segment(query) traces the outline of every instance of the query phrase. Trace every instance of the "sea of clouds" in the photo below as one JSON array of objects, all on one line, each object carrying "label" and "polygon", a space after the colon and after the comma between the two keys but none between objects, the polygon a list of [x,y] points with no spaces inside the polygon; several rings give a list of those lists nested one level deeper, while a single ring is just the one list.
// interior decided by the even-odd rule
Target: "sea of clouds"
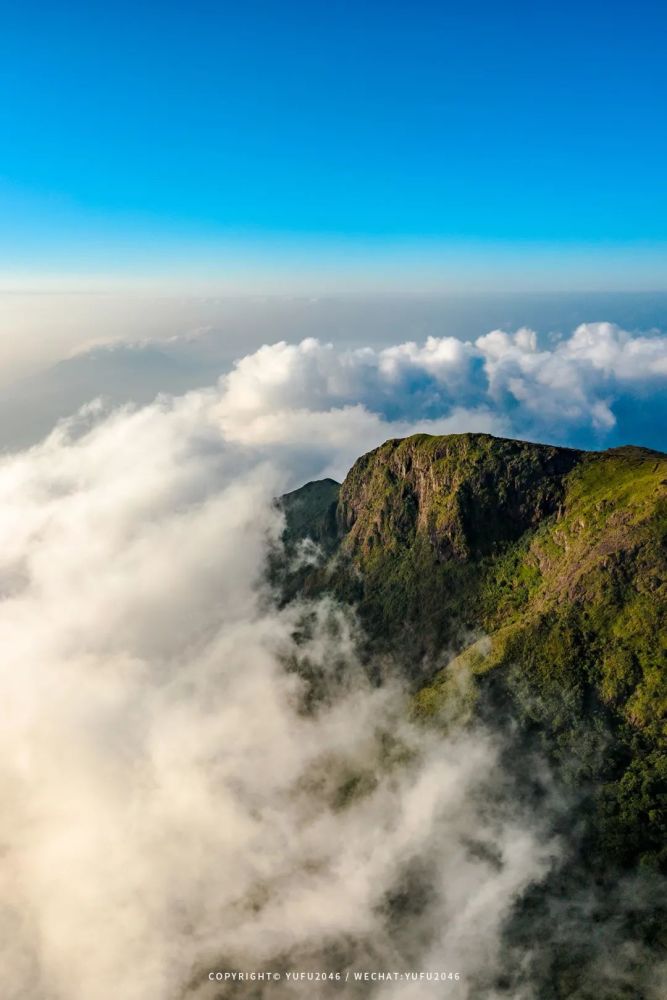
[{"label": "sea of clouds", "polygon": [[[150,402],[160,390],[174,394],[215,384],[227,439],[279,449],[287,456],[295,454],[297,446],[323,439],[319,453],[312,447],[299,467],[305,477],[319,473],[318,454],[341,477],[360,452],[388,438],[420,429],[437,433],[472,430],[588,448],[598,448],[630,443],[664,449],[664,427],[667,422],[667,336],[653,330],[641,335],[608,323],[586,323],[567,335],[540,336],[527,327],[511,333],[497,329],[473,339],[439,336],[380,347],[376,330],[374,341],[335,339],[333,343],[308,337],[297,342],[287,339],[243,352],[233,338],[205,328],[167,339],[103,345],[78,353],[35,377],[0,390],[0,448],[9,449],[36,443],[62,418],[99,395],[112,404]],[[230,364],[229,351],[233,345],[240,360]]]},{"label": "sea of clouds", "polygon": [[[386,349],[338,350],[315,340],[267,346],[241,360],[216,385],[138,407],[108,408],[94,401],[35,446],[0,458],[0,698],[4,716],[0,736],[0,992],[5,1000],[167,1000],[218,996],[207,972],[220,969],[317,968],[323,961],[367,969],[448,969],[462,973],[451,995],[465,998],[493,979],[502,959],[502,926],[519,893],[546,873],[560,849],[535,818],[501,800],[500,748],[488,732],[438,736],[407,722],[406,695],[397,679],[372,687],[359,661],[354,617],[324,602],[311,608],[315,625],[308,639],[298,638],[305,607],[278,608],[265,575],[266,551],[279,543],[282,522],[272,498],[314,476],[343,474],[356,456],[385,439],[418,430],[437,432],[475,430],[535,436],[634,433],[625,401],[647,398],[655,415],[667,375],[667,338],[635,337],[603,324],[583,327],[549,351],[540,351],[531,332],[489,334],[472,344],[448,338]],[[325,674],[343,659],[347,681],[311,713],[304,712],[301,676],[284,665],[306,655]],[[379,985],[378,997],[427,998],[432,984]],[[283,981],[267,997],[293,996]],[[307,984],[296,995],[316,996]]]},{"label": "sea of clouds", "polygon": [[[409,342],[383,349],[363,348],[342,350],[309,338],[294,346],[284,342],[264,347],[237,362],[219,384],[221,422],[228,440],[275,449],[311,446],[308,453],[318,468],[317,457],[335,456],[326,468],[340,476],[360,453],[388,438],[418,431],[437,433],[483,431],[499,435],[587,447],[635,443],[664,447],[667,410],[667,336],[634,336],[609,323],[580,325],[570,336],[540,350],[536,332],[523,328],[512,334],[497,330],[471,341],[430,337],[422,344]],[[315,451],[317,441],[323,442],[320,453]]]}]

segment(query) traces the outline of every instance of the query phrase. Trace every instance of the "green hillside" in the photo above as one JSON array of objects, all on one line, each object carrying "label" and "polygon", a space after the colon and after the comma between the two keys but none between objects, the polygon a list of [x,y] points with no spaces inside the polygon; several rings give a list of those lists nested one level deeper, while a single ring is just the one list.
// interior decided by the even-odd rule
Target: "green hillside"
[{"label": "green hillside", "polygon": [[[412,688],[412,715],[425,726],[472,725],[481,720],[501,736],[516,792],[538,810],[547,810],[548,795],[539,776],[546,759],[557,799],[571,805],[555,811],[554,830],[570,850],[542,884],[517,901],[506,929],[507,977],[493,985],[493,996],[514,996],[527,975],[545,999],[642,997],[641,978],[667,947],[667,920],[661,871],[667,873],[667,758],[665,734],[667,639],[667,455],[630,446],[603,452],[586,452],[499,439],[479,433],[440,437],[422,435],[388,442],[356,461],[340,488],[330,480],[308,485],[283,498],[288,553],[308,536],[321,545],[322,558],[281,572],[284,599],[328,593],[356,607],[368,637],[368,661],[377,652],[397,663]],[[604,979],[604,949],[615,948],[623,955],[648,947],[651,960],[629,957],[627,987]],[[523,964],[523,980],[511,971],[514,954]],[[587,927],[603,944],[591,948]]]},{"label": "green hillside", "polygon": [[[559,893],[590,877],[608,901],[622,873],[667,871],[667,760],[665,734],[667,639],[667,455],[634,446],[591,453],[466,434],[441,437],[422,435],[390,441],[356,461],[339,490],[333,528],[331,484],[310,508],[312,527],[296,492],[284,500],[291,541],[309,534],[325,541],[325,561],[285,583],[285,594],[330,592],[357,608],[373,650],[393,655],[413,687],[413,714],[427,725],[451,726],[453,716],[463,725],[482,719],[506,733],[518,770],[540,755],[546,758],[565,794],[577,795],[576,858],[559,876]],[[640,934],[664,942],[665,924],[654,908]],[[568,971],[560,963],[550,996],[567,996]],[[538,927],[541,902],[534,903],[531,921]],[[520,912],[514,930],[521,936]],[[312,485],[304,495],[314,499]]]}]

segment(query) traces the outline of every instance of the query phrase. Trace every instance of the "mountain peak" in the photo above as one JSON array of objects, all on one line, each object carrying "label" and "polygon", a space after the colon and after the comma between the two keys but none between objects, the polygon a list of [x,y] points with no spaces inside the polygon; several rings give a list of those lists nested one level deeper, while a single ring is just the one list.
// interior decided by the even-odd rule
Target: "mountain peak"
[{"label": "mountain peak", "polygon": [[421,434],[402,439],[393,439],[358,459],[341,487],[338,515],[339,523],[346,533],[346,548],[368,554],[375,546],[410,542],[418,536],[428,539],[439,561],[451,558],[462,561],[491,551],[500,544],[516,538],[557,510],[563,494],[563,478],[582,459],[582,451],[494,437],[487,434],[462,434],[439,436]]}]

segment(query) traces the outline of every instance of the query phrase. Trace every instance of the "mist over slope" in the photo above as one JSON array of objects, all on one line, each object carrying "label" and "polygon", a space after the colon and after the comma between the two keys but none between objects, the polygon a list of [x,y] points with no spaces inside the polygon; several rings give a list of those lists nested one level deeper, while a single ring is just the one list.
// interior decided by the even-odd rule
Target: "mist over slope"
[{"label": "mist over slope", "polygon": [[[305,561],[283,578],[284,592],[331,593],[357,607],[366,631],[368,656],[390,651],[411,683],[413,716],[451,731],[453,713],[463,727],[482,724],[505,739],[507,772],[562,838],[562,859],[539,889],[527,895],[506,926],[508,950],[517,944],[530,953],[538,996],[629,996],[644,995],[638,958],[631,959],[624,975],[606,980],[598,966],[643,945],[657,948],[644,964],[661,964],[666,930],[664,899],[667,856],[665,717],[667,706],[667,455],[645,449],[627,448],[591,453],[470,434],[393,440],[357,460],[340,488],[331,483],[311,484],[282,499],[287,518],[286,542],[294,550],[301,535],[321,539],[324,562]],[[537,756],[545,761],[561,803],[556,811],[540,797]],[[523,983],[509,976],[509,995]]]},{"label": "mist over slope", "polygon": [[[219,995],[207,972],[222,969],[427,967],[461,972],[458,996],[471,996],[472,983],[493,981],[500,958],[500,929],[515,896],[546,873],[558,846],[508,789],[495,803],[488,789],[503,787],[502,746],[484,727],[445,739],[409,721],[408,697],[398,672],[384,658],[382,686],[371,682],[357,652],[363,642],[355,617],[326,598],[279,609],[265,576],[266,555],[277,544],[284,522],[271,500],[280,486],[279,473],[220,442],[214,398],[187,397],[140,410],[61,428],[43,446],[3,461],[0,471],[3,599],[0,608],[3,663],[1,696],[7,713],[1,735],[2,883],[2,995],[10,1000],[95,1000]],[[311,698],[309,675],[319,676],[318,698]]]},{"label": "mist over slope", "polygon": [[[573,959],[571,979],[551,976],[561,996],[617,995],[662,997],[656,912],[654,771],[631,770],[651,729],[654,696],[634,698],[652,676],[648,659],[660,624],[646,619],[654,597],[651,551],[653,468],[619,459],[611,483],[624,502],[609,509],[604,479],[576,493],[577,471],[599,466],[581,461],[559,468],[561,486],[516,515],[508,492],[507,521],[482,504],[486,535],[457,515],[456,489],[439,490],[441,519],[416,530],[407,468],[385,489],[389,505],[374,544],[375,476],[413,445],[391,443],[369,478],[369,506],[348,508],[356,521],[340,547],[335,482],[316,489],[294,525],[272,500],[308,479],[342,475],[361,451],[414,431],[489,430],[515,423],[536,404],[479,406],[465,388],[481,361],[447,342],[386,352],[343,351],[308,341],[265,348],[239,362],[217,385],[138,408],[89,404],[35,447],[0,458],[0,695],[7,714],[0,736],[2,995],[10,1000],[86,1000],[257,996],[257,987],[219,988],[207,973],[222,969],[444,969],[462,974],[446,991],[458,997],[543,997],[552,957],[536,946],[531,928]],[[593,525],[616,526],[610,563],[620,596],[641,581],[649,597],[632,611],[629,648],[603,674],[613,688],[599,731],[584,711],[599,683],[592,646],[586,684],[570,683],[570,641],[580,650],[579,623],[564,626],[557,609],[576,604],[568,582],[586,569]],[[610,762],[611,812],[633,827],[637,796],[645,797],[644,828],[630,859],[614,856],[614,882],[562,875],[585,829],[572,820],[591,802],[580,766],[568,788],[551,741],[554,719],[563,721],[562,758],[587,764],[595,788],[598,761]],[[656,350],[614,330],[587,330],[591,355],[582,370],[608,373],[575,386],[571,428],[591,427],[600,393],[614,413],[614,357],[635,352],[642,373]],[[513,683],[523,642],[553,662],[556,698]],[[357,984],[326,986],[332,996],[431,997],[434,986],[418,982]],[[478,461],[502,477],[509,461],[492,462],[498,444],[484,437]],[[530,512],[555,519],[565,502],[558,535],[541,537]],[[302,995],[305,987],[284,980],[261,991],[262,998]],[[585,963],[573,945],[587,922],[597,930]],[[614,625],[603,587],[596,635]],[[651,865],[648,883],[632,867],[639,854]],[[533,382],[510,379],[515,402]],[[562,580],[553,541],[569,554]],[[534,354],[524,334],[507,349]],[[581,578],[590,606],[597,592]],[[623,563],[633,571],[624,592]],[[525,715],[535,722],[526,743]]]}]

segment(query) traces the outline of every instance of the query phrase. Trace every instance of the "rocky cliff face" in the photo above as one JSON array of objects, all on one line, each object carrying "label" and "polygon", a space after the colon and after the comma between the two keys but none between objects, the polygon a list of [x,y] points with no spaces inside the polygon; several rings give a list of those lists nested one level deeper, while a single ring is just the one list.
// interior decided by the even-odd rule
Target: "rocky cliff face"
[{"label": "rocky cliff face", "polygon": [[355,462],[340,491],[337,519],[345,537],[344,550],[363,560],[379,545],[386,551],[424,539],[431,545],[435,558],[441,562],[451,559],[462,562],[496,551],[502,544],[518,538],[557,510],[564,494],[564,476],[581,460],[581,452],[479,435],[466,434],[443,437],[418,436],[389,442]]}]

